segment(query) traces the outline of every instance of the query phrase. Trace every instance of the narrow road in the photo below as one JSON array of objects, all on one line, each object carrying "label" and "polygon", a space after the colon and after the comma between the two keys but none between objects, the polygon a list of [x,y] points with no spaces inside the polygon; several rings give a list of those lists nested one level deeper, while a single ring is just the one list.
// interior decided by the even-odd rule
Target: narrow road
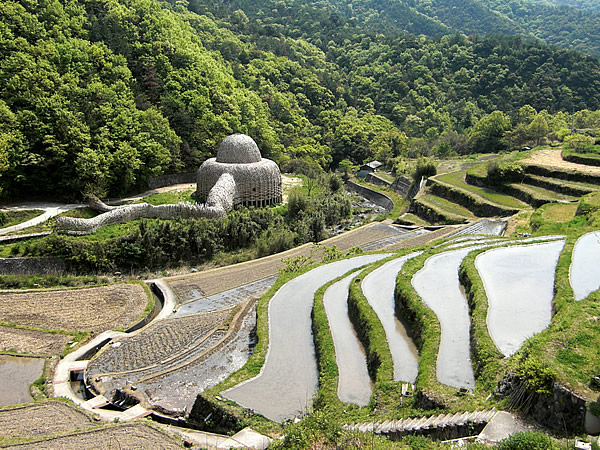
[{"label": "narrow road", "polygon": [[45,211],[40,215],[22,223],[0,229],[0,235],[4,235],[40,224],[57,215],[69,210],[86,206],[82,204],[65,204],[38,202],[28,202],[6,207],[5,209],[9,211],[14,210],[29,210],[36,209]]}]

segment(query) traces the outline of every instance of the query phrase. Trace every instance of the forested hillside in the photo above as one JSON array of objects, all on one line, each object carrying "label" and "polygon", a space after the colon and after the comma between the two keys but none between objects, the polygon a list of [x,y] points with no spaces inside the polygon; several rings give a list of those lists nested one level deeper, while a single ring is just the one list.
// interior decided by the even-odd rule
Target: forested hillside
[{"label": "forested hillside", "polygon": [[566,112],[600,109],[600,64],[597,59],[518,37],[443,34],[449,28],[420,14],[423,24],[442,37],[427,38],[405,33],[373,33],[328,4],[311,4],[297,0],[216,3],[203,0],[167,3],[156,0],[22,0],[0,2],[0,185],[6,197],[50,194],[62,197],[78,197],[89,192],[113,196],[143,185],[150,176],[196,168],[201,161],[212,155],[221,139],[234,131],[249,134],[256,140],[264,155],[278,161],[286,169],[308,172],[335,167],[342,159],[357,163],[376,157],[383,159],[430,152],[434,146],[458,153],[494,150],[482,147],[477,131],[500,120],[504,133],[521,122],[521,106],[529,104],[536,112],[541,111],[558,131],[571,120]]}]

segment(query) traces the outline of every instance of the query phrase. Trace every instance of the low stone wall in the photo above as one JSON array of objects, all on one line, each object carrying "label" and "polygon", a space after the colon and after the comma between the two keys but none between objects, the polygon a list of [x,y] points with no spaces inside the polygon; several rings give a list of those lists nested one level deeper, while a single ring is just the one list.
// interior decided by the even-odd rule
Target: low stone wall
[{"label": "low stone wall", "polygon": [[600,185],[600,176],[589,173],[585,173],[572,170],[562,170],[527,164],[522,164],[524,171],[531,174],[577,182],[582,182]]},{"label": "low stone wall", "polygon": [[553,384],[552,394],[548,395],[541,394],[525,389],[523,381],[512,374],[507,374],[500,382],[497,389],[497,393],[502,396],[511,395],[513,406],[519,409],[542,425],[558,432],[578,433],[584,430],[586,413],[586,400],[558,383]]},{"label": "low stone wall", "polygon": [[354,192],[361,196],[378,205],[389,211],[393,210],[394,206],[393,200],[384,194],[378,192],[356,183],[349,180],[346,183],[346,187],[349,191]]},{"label": "low stone wall", "polygon": [[189,173],[168,174],[153,178],[148,181],[148,189],[155,189],[176,184],[195,183],[196,181],[196,172],[187,172]]},{"label": "low stone wall", "polygon": [[538,176],[530,174],[525,174],[524,181],[528,184],[564,194],[579,197],[594,192],[594,189],[581,186],[567,185],[560,181],[546,178],[542,178]]},{"label": "low stone wall", "polygon": [[29,258],[25,257],[19,258],[0,258],[0,275],[6,275],[10,274],[15,275],[53,274],[59,274],[65,272],[65,264],[63,260],[59,258],[45,257],[33,257]]},{"label": "low stone wall", "polygon": [[562,156],[563,160],[579,164],[594,166],[600,166],[600,159],[596,157],[591,156],[587,157],[586,155],[582,154],[563,154]]},{"label": "low stone wall", "polygon": [[459,189],[434,179],[430,178],[431,184],[431,192],[436,195],[457,203],[473,212],[477,217],[507,216],[511,216],[519,211],[516,209],[506,208],[499,205],[494,205],[490,203],[487,203]]}]

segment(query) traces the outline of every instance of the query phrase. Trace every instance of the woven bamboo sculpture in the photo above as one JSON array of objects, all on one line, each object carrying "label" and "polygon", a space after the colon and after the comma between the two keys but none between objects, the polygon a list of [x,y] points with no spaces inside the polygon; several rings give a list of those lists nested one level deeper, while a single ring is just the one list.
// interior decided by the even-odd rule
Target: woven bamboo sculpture
[{"label": "woven bamboo sculpture", "polygon": [[257,145],[251,137],[241,134],[234,134],[224,139],[219,147],[216,158],[212,158],[204,162],[197,173],[197,195],[202,204],[194,204],[183,202],[178,204],[153,206],[146,203],[111,207],[94,198],[89,199],[89,206],[103,213],[90,219],[59,217],[56,223],[57,230],[77,234],[91,233],[104,226],[142,218],[160,218],[164,219],[201,217],[216,218],[223,217],[237,205],[261,207],[282,202],[282,184],[280,171],[276,163],[268,159],[262,158]]}]

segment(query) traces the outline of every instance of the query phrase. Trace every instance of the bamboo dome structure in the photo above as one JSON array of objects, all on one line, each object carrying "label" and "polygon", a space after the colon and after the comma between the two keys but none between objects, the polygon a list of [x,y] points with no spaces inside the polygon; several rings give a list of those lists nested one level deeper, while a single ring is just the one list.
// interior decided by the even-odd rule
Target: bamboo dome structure
[{"label": "bamboo dome structure", "polygon": [[259,148],[252,138],[243,134],[234,134],[225,138],[219,146],[216,158],[210,158],[203,163],[197,173],[197,195],[200,201],[207,201],[210,192],[223,174],[231,174],[235,186],[233,200],[234,206],[240,205],[261,207],[282,202],[282,184],[280,170],[275,162],[262,157]]}]

